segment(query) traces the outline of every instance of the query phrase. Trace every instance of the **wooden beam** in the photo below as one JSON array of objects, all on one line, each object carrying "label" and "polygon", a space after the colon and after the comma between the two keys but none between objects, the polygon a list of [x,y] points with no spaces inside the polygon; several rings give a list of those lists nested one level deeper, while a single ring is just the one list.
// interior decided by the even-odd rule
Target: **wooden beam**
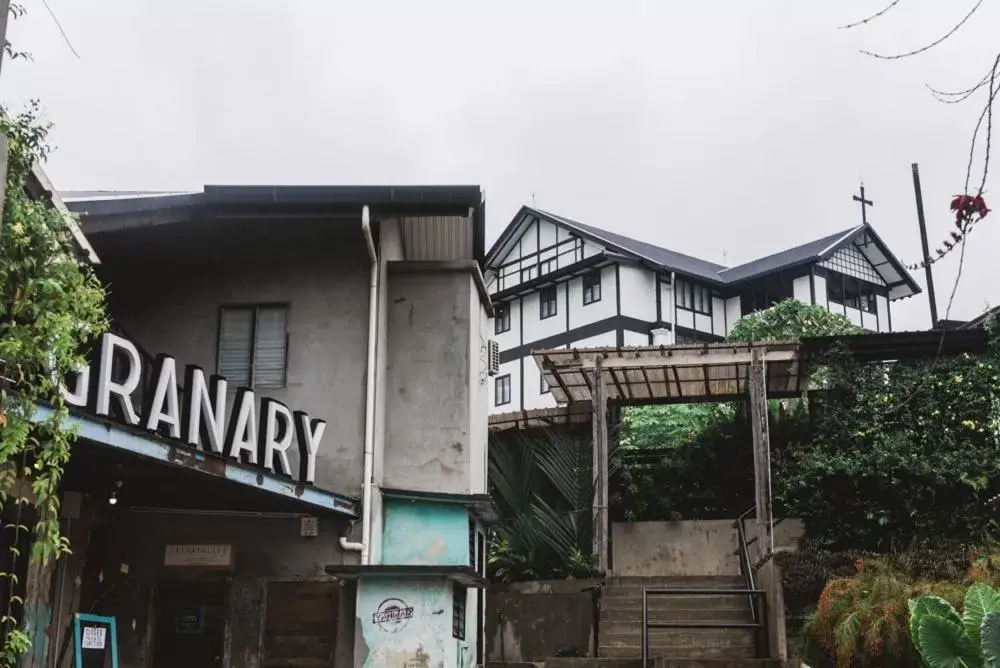
[{"label": "wooden beam", "polygon": [[[747,365],[752,361],[752,352],[763,349],[754,347],[750,352],[745,349],[729,351],[722,350],[696,351],[684,351],[665,357],[658,355],[603,359],[604,368],[678,367],[726,366]],[[564,369],[594,369],[596,358],[601,355],[582,356],[578,359],[559,359],[554,355],[547,358],[555,372]],[[797,361],[800,356],[797,348],[787,348],[767,349],[767,358],[768,362],[788,362]]]},{"label": "wooden beam", "polygon": [[773,528],[769,436],[765,355],[762,349],[753,349],[749,378],[749,392],[755,480],[755,496],[758,564],[767,561],[773,553]]},{"label": "wooden beam", "polygon": [[602,366],[604,359],[597,358],[593,376],[593,398],[592,409],[594,494],[593,509],[594,528],[593,532],[594,554],[597,559],[597,570],[604,575],[608,569],[608,447],[606,380]]}]

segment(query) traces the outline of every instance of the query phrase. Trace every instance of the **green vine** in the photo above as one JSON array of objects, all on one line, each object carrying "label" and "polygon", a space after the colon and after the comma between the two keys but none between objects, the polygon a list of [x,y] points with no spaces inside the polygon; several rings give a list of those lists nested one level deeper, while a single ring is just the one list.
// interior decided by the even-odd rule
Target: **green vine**
[{"label": "green vine", "polygon": [[[35,164],[45,160],[50,148],[46,142],[49,126],[39,121],[37,103],[16,116],[0,115],[0,131],[8,137],[9,155],[3,216],[0,226],[0,503],[6,542],[10,545],[12,567],[0,576],[8,580],[9,603],[6,610],[0,611],[0,668],[12,667],[31,644],[19,618],[25,587],[17,575],[28,558],[44,563],[70,552],[68,539],[61,535],[59,519],[59,484],[76,435],[62,424],[68,413],[61,391],[62,379],[85,362],[83,352],[107,327],[104,290],[90,268],[77,254],[64,215],[49,202],[32,200],[25,190]],[[32,531],[31,556],[19,554],[20,535]],[[53,412],[43,420],[34,420],[38,404],[51,406]]]}]

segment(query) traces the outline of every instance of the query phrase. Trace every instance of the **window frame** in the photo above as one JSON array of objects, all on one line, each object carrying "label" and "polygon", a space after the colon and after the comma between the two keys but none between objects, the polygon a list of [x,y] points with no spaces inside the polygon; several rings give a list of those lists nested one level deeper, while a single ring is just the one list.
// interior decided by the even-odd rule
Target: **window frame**
[{"label": "window frame", "polygon": [[539,391],[540,395],[545,395],[551,393],[551,388],[546,381],[543,372],[540,376]]},{"label": "window frame", "polygon": [[512,325],[511,310],[511,306],[510,302],[501,302],[494,306],[495,313],[494,314],[494,335],[498,335],[510,331]]},{"label": "window frame", "polygon": [[[597,270],[583,275],[582,280],[582,302],[584,306],[599,302],[601,301],[603,295],[602,290],[602,272]],[[588,280],[596,280],[596,282],[588,286]],[[596,298],[594,289],[596,286]],[[588,289],[590,294],[588,300]]]},{"label": "window frame", "polygon": [[[558,285],[544,287],[539,290],[539,320],[549,319],[558,315]],[[551,313],[546,314],[545,309],[545,305],[551,301],[552,307]],[[546,299],[546,295],[551,293],[552,299],[550,300]]]},{"label": "window frame", "polygon": [[[503,406],[511,403],[512,399],[512,388],[511,373],[496,376],[494,380],[494,406]],[[506,383],[506,400],[501,402],[500,399],[502,395],[501,391],[501,383]]]},{"label": "window frame", "polygon": [[468,588],[464,585],[458,582],[452,581],[452,588],[453,603],[452,616],[452,638],[465,641],[467,633],[466,624],[467,610]]},{"label": "window frame", "polygon": [[[682,308],[697,314],[711,316],[713,312],[713,301],[712,290],[707,286],[679,277],[675,281],[674,292],[677,296],[675,308]],[[700,297],[702,305],[697,304]]]},{"label": "window frame", "polygon": [[[218,306],[217,323],[215,373],[221,376],[221,360],[224,311],[252,311],[253,315],[250,332],[250,344],[249,377],[246,385],[227,383],[227,392],[233,392],[242,386],[252,390],[266,390],[285,389],[288,385],[289,328],[291,309],[289,302],[262,302],[258,303],[228,303]],[[262,309],[283,309],[285,314],[284,353],[280,385],[259,386],[256,382],[256,373],[255,367],[259,316]]]}]

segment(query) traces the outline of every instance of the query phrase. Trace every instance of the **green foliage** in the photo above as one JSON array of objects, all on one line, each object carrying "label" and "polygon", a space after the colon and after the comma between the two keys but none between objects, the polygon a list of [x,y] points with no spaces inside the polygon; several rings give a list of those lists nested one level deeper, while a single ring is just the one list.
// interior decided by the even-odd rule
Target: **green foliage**
[{"label": "green foliage", "polygon": [[[89,267],[75,256],[73,243],[63,215],[47,203],[29,199],[24,188],[33,165],[47,156],[47,127],[38,121],[36,104],[17,116],[0,118],[0,131],[7,135],[10,149],[0,240],[0,505],[17,504],[15,532],[29,529],[20,519],[25,506],[30,506],[35,528],[31,558],[45,560],[66,554],[70,546],[59,530],[59,485],[75,434],[61,424],[68,412],[59,387],[63,379],[85,361],[81,353],[107,326],[104,308],[105,293]],[[11,666],[30,644],[25,634],[16,628],[15,614],[9,609],[0,621],[0,633],[5,639],[0,651],[0,667]],[[47,404],[55,410],[45,421],[32,422],[37,404]],[[17,481],[30,482],[30,494],[26,493]],[[16,586],[14,572],[3,574]],[[21,604],[19,597],[11,596],[12,604]],[[15,565],[20,556],[12,546]]]},{"label": "green foliage", "polygon": [[965,594],[962,615],[948,601],[931,595],[925,595],[909,601],[909,628],[912,641],[929,668],[981,668],[985,666],[996,666],[1000,653],[1000,592],[985,583],[975,583],[969,587]]},{"label": "green foliage", "polygon": [[492,497],[501,519],[492,536],[488,569],[491,580],[508,582],[522,580],[591,576],[594,571],[592,551],[594,481],[592,476],[590,434],[579,434],[553,429],[491,435],[489,447],[489,479]]},{"label": "green foliage", "polygon": [[[731,403],[706,403],[702,404],[634,407],[623,410],[619,479],[612,481],[612,518],[625,521],[734,518],[753,504],[753,488],[751,434],[747,417]],[[813,336],[860,333],[860,329],[845,318],[819,307],[788,299],[764,311],[746,316],[737,323],[729,337],[730,341],[797,340],[804,336]],[[804,403],[797,401],[770,402],[772,466],[778,471],[786,450],[808,439],[809,415]]]},{"label": "green foliage", "polygon": [[737,322],[727,337],[729,341],[798,341],[804,337],[862,334],[864,330],[842,315],[835,314],[820,306],[789,299],[782,301],[767,309],[746,315]]},{"label": "green foliage", "polygon": [[917,546],[983,545],[997,530],[995,512],[987,502],[1000,484],[995,454],[999,445],[994,404],[1000,378],[1000,359],[995,342],[986,355],[888,364],[857,364],[845,358],[830,364],[829,392],[824,398],[809,442],[791,450],[775,474],[775,499],[790,515],[805,518],[811,544],[834,549],[864,549],[880,552],[897,552]]}]

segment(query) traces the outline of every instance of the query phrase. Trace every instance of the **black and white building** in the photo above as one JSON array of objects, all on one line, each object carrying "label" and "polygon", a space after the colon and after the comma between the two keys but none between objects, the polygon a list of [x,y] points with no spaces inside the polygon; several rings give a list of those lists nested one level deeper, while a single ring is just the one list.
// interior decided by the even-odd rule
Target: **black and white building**
[{"label": "black and white building", "polygon": [[531,207],[522,207],[494,244],[486,259],[486,283],[496,312],[491,328],[499,349],[499,367],[489,390],[492,414],[556,406],[530,355],[532,350],[563,347],[636,346],[722,340],[741,317],[792,297],[842,314],[871,332],[892,331],[891,302],[918,294],[922,289],[868,223],[734,267],[723,266],[630,238]]}]

